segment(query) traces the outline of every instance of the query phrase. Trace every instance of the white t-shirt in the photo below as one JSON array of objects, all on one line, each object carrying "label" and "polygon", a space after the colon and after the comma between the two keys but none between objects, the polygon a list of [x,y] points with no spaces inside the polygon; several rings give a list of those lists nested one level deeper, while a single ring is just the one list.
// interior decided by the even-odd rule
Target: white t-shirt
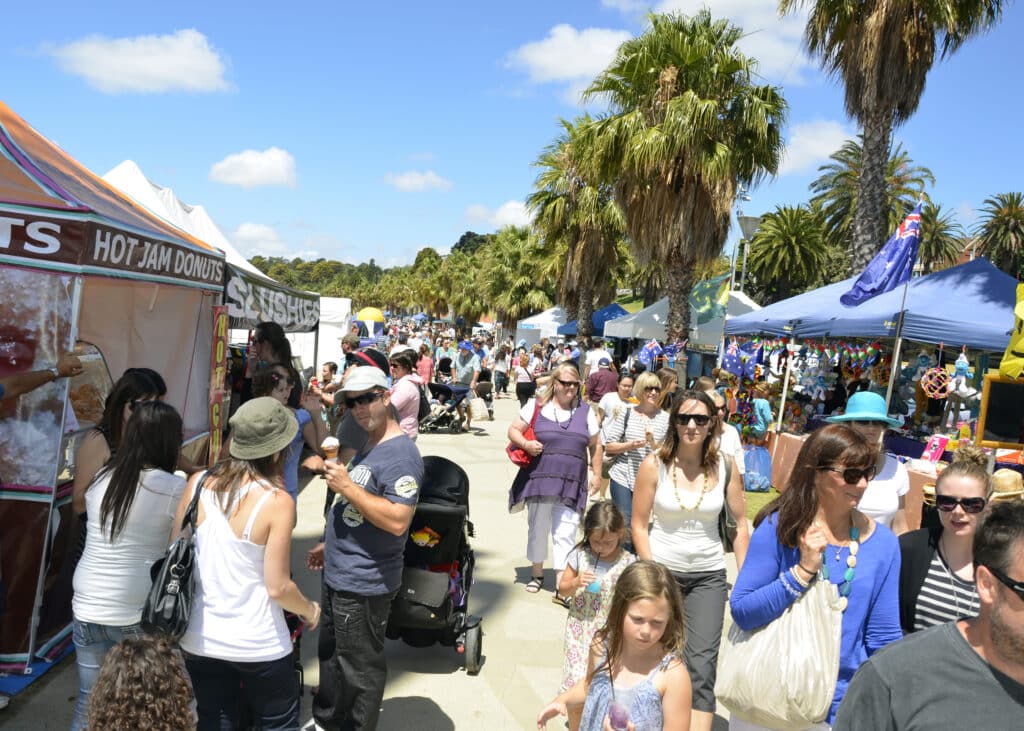
[{"label": "white t-shirt", "polygon": [[587,352],[585,363],[592,371],[598,369],[598,364],[601,359],[606,358],[610,361],[612,360],[611,354],[605,349],[601,348],[596,350],[591,350]]},{"label": "white t-shirt", "polygon": [[[725,568],[724,550],[718,530],[719,515],[724,504],[724,470],[720,468],[717,482],[703,497],[697,510],[687,509],[681,505],[677,497],[670,468],[659,460],[659,476],[652,508],[652,522],[649,538],[652,558],[674,572],[681,573],[715,571]],[[699,502],[694,494],[687,494],[683,499],[689,507]]]},{"label": "white t-shirt", "polygon": [[140,622],[143,607],[152,584],[150,568],[159,559],[163,557],[170,542],[170,533],[178,502],[187,485],[184,478],[156,469],[142,471],[136,494],[119,534],[111,542],[108,530],[101,530],[100,519],[102,501],[110,481],[109,472],[87,489],[85,496],[88,519],[86,545],[73,577],[74,594],[72,605],[75,618],[82,621],[111,626],[127,626]]},{"label": "white t-shirt", "polygon": [[[563,424],[572,417],[574,411],[558,408],[553,400],[541,407],[540,414],[546,418]],[[522,408],[519,414],[523,421],[529,424],[533,417],[535,406],[535,399],[530,399]],[[599,433],[599,427],[596,415],[593,409],[588,409],[587,419],[588,429],[588,434],[592,437]]]},{"label": "white t-shirt", "polygon": [[735,467],[740,475],[745,474],[745,467],[744,452],[739,433],[735,426],[731,424],[723,424],[721,436],[719,444],[719,451],[726,456],[730,456],[734,459]]},{"label": "white t-shirt", "polygon": [[602,412],[605,420],[618,418],[622,410],[627,404],[619,396],[617,390],[606,393],[601,399],[598,405]]},{"label": "white t-shirt", "polygon": [[899,507],[899,499],[909,492],[909,475],[904,465],[893,455],[886,455],[885,463],[881,471],[868,485],[858,506],[860,511],[870,516],[877,522],[891,528],[892,522]]}]

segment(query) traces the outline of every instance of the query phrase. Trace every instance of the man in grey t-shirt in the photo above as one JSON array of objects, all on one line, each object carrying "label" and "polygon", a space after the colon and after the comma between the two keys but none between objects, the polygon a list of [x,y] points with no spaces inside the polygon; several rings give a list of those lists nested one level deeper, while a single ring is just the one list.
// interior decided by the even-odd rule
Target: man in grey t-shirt
[{"label": "man in grey t-shirt", "polygon": [[976,533],[973,546],[975,578],[981,609],[978,617],[946,624],[916,633],[880,651],[862,665],[850,683],[836,716],[832,731],[912,731],[928,729],[1019,729],[1024,721],[1024,502],[996,503]]}]

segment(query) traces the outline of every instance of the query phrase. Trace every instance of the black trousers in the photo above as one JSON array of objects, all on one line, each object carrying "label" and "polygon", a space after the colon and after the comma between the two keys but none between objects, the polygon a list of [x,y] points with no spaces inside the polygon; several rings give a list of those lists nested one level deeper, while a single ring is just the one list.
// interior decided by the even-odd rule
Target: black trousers
[{"label": "black trousers", "polygon": [[370,597],[333,590],[324,584],[321,605],[322,613],[318,651],[320,663],[320,685],[318,694],[313,698],[313,716],[317,724],[329,731],[373,731],[377,726],[387,673],[384,645],[385,633],[392,600],[397,592]]}]

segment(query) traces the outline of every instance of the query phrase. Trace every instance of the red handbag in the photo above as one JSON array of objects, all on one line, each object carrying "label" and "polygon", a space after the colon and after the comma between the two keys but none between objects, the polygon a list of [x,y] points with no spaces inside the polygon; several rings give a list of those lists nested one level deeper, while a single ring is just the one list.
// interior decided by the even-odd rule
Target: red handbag
[{"label": "red handbag", "polygon": [[[532,462],[534,457],[522,448],[516,446],[511,440],[506,447],[506,452],[511,462],[520,467],[528,467]],[[535,440],[536,436],[534,428],[540,409],[540,404],[539,399],[535,399],[535,407],[533,415],[528,428],[523,433],[525,441]]]}]

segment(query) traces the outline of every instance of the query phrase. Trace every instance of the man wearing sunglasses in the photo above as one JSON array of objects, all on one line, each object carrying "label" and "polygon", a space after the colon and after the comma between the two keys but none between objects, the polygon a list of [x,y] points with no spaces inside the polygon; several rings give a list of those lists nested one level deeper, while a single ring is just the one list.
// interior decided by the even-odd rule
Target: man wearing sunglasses
[{"label": "man wearing sunglasses", "polygon": [[360,367],[353,370],[338,393],[360,427],[366,431],[368,439],[348,467],[332,462],[326,463],[326,485],[339,498],[328,513],[321,567],[311,555],[310,567],[323,569],[322,633],[334,634],[334,653],[320,661],[320,689],[312,704],[315,721],[325,729],[376,727],[386,679],[384,634],[392,601],[401,583],[405,542],[423,478],[423,463],[414,442],[403,432],[391,406],[387,378],[379,368]]},{"label": "man wearing sunglasses", "polygon": [[974,537],[973,556],[980,610],[977,617],[951,622],[916,633],[872,656],[853,677],[839,710],[832,730],[910,731],[916,729],[1020,729],[1024,715],[1024,501],[994,503]]}]

